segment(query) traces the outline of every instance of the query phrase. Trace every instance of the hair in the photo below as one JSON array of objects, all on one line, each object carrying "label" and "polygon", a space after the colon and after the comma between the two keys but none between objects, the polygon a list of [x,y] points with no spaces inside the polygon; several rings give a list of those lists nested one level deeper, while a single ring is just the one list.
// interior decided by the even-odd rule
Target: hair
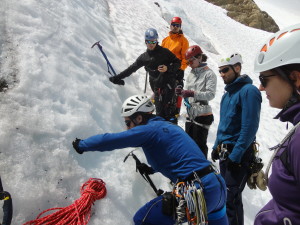
[{"label": "hair", "polygon": [[292,64],[286,65],[279,67],[284,73],[289,74],[293,71],[295,71],[295,70],[300,72],[300,63],[298,64]]},{"label": "hair", "polygon": [[148,121],[150,119],[156,115],[151,114],[153,113],[136,112],[129,117],[131,120],[137,119],[136,118],[140,115],[142,116],[142,120],[141,124],[146,124]]},{"label": "hair", "polygon": [[300,72],[300,63],[295,63],[297,64],[292,64],[284,65],[273,69],[270,71],[274,71],[280,74],[280,77],[282,77],[282,79],[288,81],[293,88],[294,90],[294,95],[297,96],[299,102],[300,98],[300,93],[299,95],[300,89],[295,86],[293,81],[289,78],[289,74],[293,71],[297,71]]},{"label": "hair", "polygon": [[205,54],[199,54],[194,57],[196,58],[200,58],[198,57],[202,56],[201,62],[206,62],[208,58]]}]

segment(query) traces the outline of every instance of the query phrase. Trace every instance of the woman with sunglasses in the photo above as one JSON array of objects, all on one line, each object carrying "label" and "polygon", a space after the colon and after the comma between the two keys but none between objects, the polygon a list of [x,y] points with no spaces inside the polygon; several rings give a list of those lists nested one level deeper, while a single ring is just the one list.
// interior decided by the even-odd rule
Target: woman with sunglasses
[{"label": "woman with sunglasses", "polygon": [[185,104],[187,108],[188,117],[185,124],[185,130],[189,135],[197,144],[207,159],[208,149],[207,144],[207,140],[209,128],[212,123],[214,119],[211,106],[210,107],[209,102],[215,97],[217,81],[217,78],[215,74],[207,65],[206,61],[207,57],[202,51],[200,47],[196,45],[192,45],[194,46],[189,47],[185,53],[185,57],[189,64],[192,69],[186,80],[186,91],[179,87],[175,89],[176,94],[182,96],[184,99]]},{"label": "woman with sunglasses", "polygon": [[242,199],[242,195],[247,179],[251,176],[250,166],[254,158],[254,148],[256,137],[256,133],[259,126],[260,114],[262,98],[258,88],[252,84],[252,79],[247,75],[242,75],[241,72],[243,60],[240,54],[236,53],[226,58],[221,59],[218,66],[220,74],[226,85],[224,90],[226,91],[222,97],[220,105],[220,119],[218,127],[216,140],[211,155],[212,161],[219,160],[220,170],[227,186],[227,201],[226,205],[229,222],[230,225],[244,225],[244,213]]},{"label": "woman with sunglasses", "polygon": [[158,43],[158,35],[157,31],[153,28],[148,28],[145,33],[145,43],[147,47],[146,52],[142,54],[137,58],[135,62],[122,72],[115,76],[110,77],[109,79],[112,83],[120,85],[124,85],[126,83],[122,80],[129,76],[143,66],[149,74],[150,78],[149,79],[151,88],[154,93],[154,98],[156,109],[156,114],[172,122],[177,123],[176,114],[176,98],[175,94],[176,80],[176,73],[180,66],[180,60],[169,50],[160,46]]},{"label": "woman with sunglasses", "polygon": [[[181,66],[177,72],[176,73],[176,85],[179,86],[183,87],[184,85],[183,78],[184,80],[184,71],[187,67],[188,66],[187,62],[185,58],[185,53],[189,47],[189,43],[186,37],[185,37],[181,28],[182,26],[182,21],[180,17],[173,17],[171,21],[170,28],[169,36],[163,39],[162,43],[162,47],[169,49],[181,62]],[[177,100],[177,112],[176,112],[179,116],[182,101],[182,97],[178,95]]]},{"label": "woman with sunglasses", "polygon": [[272,164],[272,173],[268,179],[268,172],[266,172],[265,177],[270,192],[273,198],[264,206],[256,216],[254,225],[293,225],[300,224],[300,130],[299,126],[300,118],[300,53],[299,49],[300,43],[300,23],[279,31],[266,40],[255,60],[255,71],[260,73],[259,78],[261,82],[260,90],[266,92],[266,96],[269,101],[270,106],[281,110],[275,118],[283,122],[290,122],[294,126],[286,137],[277,148],[270,160],[269,164]]},{"label": "woman with sunglasses", "polygon": [[[110,151],[130,147],[141,147],[151,167],[144,164],[141,168],[149,174],[159,172],[176,184],[177,182],[195,184],[200,182],[203,189],[203,194],[206,204],[207,213],[203,211],[208,221],[208,225],[228,225],[225,207],[226,197],[226,189],[224,181],[219,173],[217,174],[203,155],[195,143],[184,131],[181,127],[166,122],[163,118],[153,115],[154,108],[153,104],[147,96],[139,95],[135,95],[127,99],[123,104],[121,113],[127,127],[127,131],[116,133],[108,133],[96,135],[83,140],[77,139],[72,143],[74,148],[79,154],[96,151]],[[150,201],[138,210],[133,219],[135,225],[174,225],[176,220],[173,216],[175,212],[172,204],[165,207],[165,200],[162,200],[163,196],[159,196]],[[176,214],[186,221],[185,215],[186,205],[182,204],[183,214]],[[200,196],[200,185],[194,191],[194,195]],[[189,219],[201,220],[200,216],[196,218],[193,217]],[[186,193],[189,190],[185,189]],[[195,204],[194,208],[198,207]],[[181,195],[186,194],[182,192]]]}]

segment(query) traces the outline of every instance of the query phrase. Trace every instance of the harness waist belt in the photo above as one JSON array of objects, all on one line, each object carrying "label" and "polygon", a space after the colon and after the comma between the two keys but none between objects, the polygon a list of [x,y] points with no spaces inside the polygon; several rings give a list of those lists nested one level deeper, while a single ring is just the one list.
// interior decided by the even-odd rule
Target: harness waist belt
[{"label": "harness waist belt", "polygon": [[[209,165],[209,166],[197,171],[195,171],[195,172],[199,178],[201,178],[210,173],[215,172],[215,171],[211,165]],[[182,180],[185,182],[189,182],[195,179],[196,178],[194,174],[194,171],[193,173],[189,175],[186,179]]]}]

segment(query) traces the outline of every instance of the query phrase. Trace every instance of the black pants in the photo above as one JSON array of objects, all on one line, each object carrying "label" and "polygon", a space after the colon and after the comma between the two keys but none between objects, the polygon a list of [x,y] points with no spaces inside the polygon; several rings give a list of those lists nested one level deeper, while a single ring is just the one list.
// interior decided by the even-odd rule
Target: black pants
[{"label": "black pants", "polygon": [[[254,155],[253,145],[249,145],[251,146],[247,149],[242,158],[241,167],[234,171],[227,170],[227,160],[220,161],[220,170],[221,174],[225,181],[227,189],[226,211],[229,222],[230,225],[244,225],[244,215],[242,199],[242,191],[244,190],[247,180],[250,175],[250,171],[249,166],[253,159]],[[227,149],[231,152],[232,149]]]},{"label": "black pants", "polygon": [[[209,129],[206,128],[196,124],[197,123],[190,122],[186,122],[185,125],[185,130],[189,135],[197,144],[207,159],[208,149],[207,145],[207,141],[208,133]],[[195,122],[200,123],[198,124],[203,124],[208,126],[211,125],[214,120],[214,119],[213,115],[210,115],[206,116],[200,116],[195,118]]]},{"label": "black pants", "polygon": [[154,102],[156,109],[156,115],[159,116],[160,116],[167,120],[172,122],[177,123],[177,120],[175,116],[176,114],[176,102],[175,89],[173,88],[171,89],[167,87],[168,88],[159,89],[155,89],[154,94],[155,94],[154,98],[155,102]]}]

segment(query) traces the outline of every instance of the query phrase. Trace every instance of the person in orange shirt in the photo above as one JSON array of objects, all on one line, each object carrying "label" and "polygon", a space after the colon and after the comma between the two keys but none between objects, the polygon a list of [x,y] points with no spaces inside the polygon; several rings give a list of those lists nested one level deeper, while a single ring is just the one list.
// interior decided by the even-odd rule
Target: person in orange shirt
[{"label": "person in orange shirt", "polygon": [[[181,28],[182,22],[181,18],[179,17],[174,17],[171,21],[169,36],[163,39],[161,47],[168,48],[181,62],[181,66],[179,70],[178,70],[176,74],[176,78],[177,86],[181,86],[182,89],[184,85],[185,84],[183,84],[184,72],[188,65],[186,60],[185,57],[185,53],[189,47],[189,43],[187,39],[184,35]],[[177,101],[177,113],[179,116],[182,99],[182,97],[181,96],[178,96]]]}]

